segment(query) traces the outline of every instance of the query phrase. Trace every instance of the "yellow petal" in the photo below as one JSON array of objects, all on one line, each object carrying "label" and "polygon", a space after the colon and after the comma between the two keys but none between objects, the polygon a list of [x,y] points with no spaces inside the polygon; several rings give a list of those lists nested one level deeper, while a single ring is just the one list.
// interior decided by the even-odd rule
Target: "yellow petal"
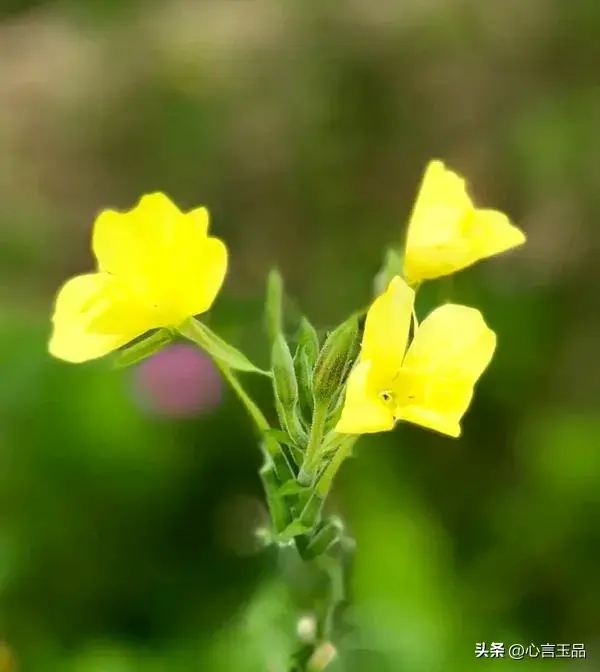
[{"label": "yellow petal", "polygon": [[429,409],[416,406],[400,407],[396,415],[398,420],[409,422],[454,438],[458,438],[461,434],[460,419],[450,415],[446,415],[438,413]]},{"label": "yellow petal", "polygon": [[447,169],[442,161],[434,160],[429,163],[425,171],[420,189],[412,212],[407,231],[404,260],[404,275],[412,283],[453,272],[455,264],[465,254],[461,242],[461,224],[466,215],[473,210],[473,204],[467,193],[465,180],[456,173]]},{"label": "yellow petal", "polygon": [[407,246],[404,259],[403,273],[407,280],[412,284],[452,274],[467,267],[479,259],[474,253],[472,246],[467,239],[458,237],[442,243],[427,245],[415,245]]},{"label": "yellow petal", "polygon": [[100,335],[87,332],[82,325],[60,322],[54,324],[48,348],[50,354],[54,357],[72,363],[80,363],[101,357],[115,350],[131,341],[136,335],[125,334],[121,335]]},{"label": "yellow petal", "polygon": [[372,362],[372,376],[379,379],[379,383],[374,383],[376,387],[385,388],[396,370],[401,366],[406,349],[412,316],[415,294],[402,278],[397,276],[391,280],[386,291],[375,300],[369,309],[366,318],[360,358]]},{"label": "yellow petal", "polygon": [[474,261],[495,255],[521,245],[526,242],[526,236],[521,230],[512,224],[506,215],[498,211],[486,209],[477,209],[471,218],[465,232],[471,244]]},{"label": "yellow petal", "polygon": [[178,282],[177,287],[173,290],[181,292],[181,307],[186,316],[201,314],[205,312],[210,308],[222,286],[227,271],[228,261],[228,252],[224,243],[216,237],[206,237],[202,245],[194,249],[182,264],[181,271],[177,278]]},{"label": "yellow petal", "polygon": [[426,166],[411,218],[411,223],[415,224],[411,233],[416,237],[424,235],[428,241],[433,236],[434,240],[446,239],[456,230],[456,225],[449,218],[435,225],[434,230],[430,230],[428,225],[424,231],[419,225],[422,217],[428,215],[431,208],[443,207],[460,214],[472,208],[473,204],[467,192],[465,179],[457,173],[447,168],[441,160],[433,160]]},{"label": "yellow petal", "polygon": [[152,327],[148,322],[148,314],[137,311],[135,306],[126,306],[124,297],[115,301],[111,299],[111,294],[115,289],[114,277],[101,273],[78,276],[67,281],[59,291],[56,300],[54,313],[52,319],[53,327],[49,345],[50,354],[66,361],[78,363],[103,356],[132,340]]},{"label": "yellow petal", "polygon": [[465,180],[459,175],[448,169],[439,161],[432,161],[426,169],[421,188],[408,227],[404,259],[404,275],[411,284],[447,275],[465,268],[482,259],[510,249],[525,242],[525,235],[503,214],[494,210],[476,209],[467,192]]},{"label": "yellow petal", "polygon": [[108,210],[100,214],[94,226],[93,248],[101,269],[109,272],[127,281],[130,291],[137,295],[139,302],[156,306],[163,326],[175,326],[189,316],[205,312],[210,307],[222,285],[227,269],[227,249],[221,240],[208,236],[209,217],[206,208],[198,208],[183,214],[164,194],[156,193],[142,197],[136,207],[124,213]]},{"label": "yellow petal", "polygon": [[422,321],[408,350],[402,366],[429,373],[472,377],[474,381],[480,376],[491,360],[496,344],[496,335],[486,324],[480,311],[471,307],[449,303],[436,308]]},{"label": "yellow petal", "polygon": [[171,266],[171,252],[178,223],[184,216],[167,196],[161,193],[154,193],[142,197],[133,209],[125,212],[118,212],[114,210],[105,210],[98,215],[94,225],[92,247],[101,270],[117,275],[138,278],[150,278],[155,274],[157,269],[166,270]]},{"label": "yellow petal", "polygon": [[421,323],[409,348],[402,366],[394,381],[393,389],[397,406],[395,413],[397,418],[416,423],[452,436],[458,436],[460,421],[471,401],[475,384],[491,360],[496,346],[496,335],[487,326],[480,312],[473,308],[452,304],[447,304],[436,309]]},{"label": "yellow petal", "polygon": [[371,383],[370,379],[371,362],[362,360],[352,371],[348,379],[345,400],[341,416],[335,428],[336,432],[346,434],[355,434],[372,433],[391,430],[395,426],[393,408],[387,403],[381,399]]}]

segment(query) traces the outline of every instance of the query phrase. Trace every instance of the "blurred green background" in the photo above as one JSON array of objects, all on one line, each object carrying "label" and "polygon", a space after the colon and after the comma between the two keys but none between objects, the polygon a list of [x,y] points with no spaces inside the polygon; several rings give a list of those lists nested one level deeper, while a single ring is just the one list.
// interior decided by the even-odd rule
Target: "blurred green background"
[{"label": "blurred green background", "polygon": [[[145,191],[164,190],[183,208],[205,203],[212,212],[212,230],[231,247],[231,271],[210,319],[212,326],[262,364],[267,364],[260,314],[266,270],[277,263],[296,303],[321,329],[332,326],[369,300],[385,247],[400,242],[424,164],[436,156],[466,175],[479,202],[505,210],[529,235],[526,247],[463,272],[452,282],[426,285],[421,306],[448,299],[478,306],[499,335],[498,355],[484,376],[458,442],[408,426],[360,441],[357,458],[344,465],[333,498],[359,544],[352,578],[354,638],[340,643],[341,658],[334,669],[361,672],[505,669],[513,660],[475,658],[476,643],[585,643],[588,660],[525,658],[521,669],[597,670],[600,658],[600,432],[599,297],[600,119],[600,4],[591,0],[362,0],[64,1],[3,0],[0,4],[0,634],[23,672],[277,671],[293,639],[297,604],[308,603],[302,576],[253,542],[253,529],[264,519],[257,470],[260,460],[244,411],[197,353],[178,348],[123,373],[104,361],[73,367],[45,354],[53,295],[64,278],[92,268],[89,240],[94,215],[103,207],[129,208]],[[249,384],[266,407],[270,392],[252,379]]]}]

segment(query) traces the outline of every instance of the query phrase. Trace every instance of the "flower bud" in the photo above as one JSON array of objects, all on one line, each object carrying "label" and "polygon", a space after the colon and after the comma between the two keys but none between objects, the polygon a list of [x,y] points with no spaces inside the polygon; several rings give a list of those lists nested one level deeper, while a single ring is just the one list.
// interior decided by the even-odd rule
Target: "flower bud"
[{"label": "flower bud", "polygon": [[312,408],[312,375],[315,363],[317,359],[319,351],[319,339],[316,331],[312,325],[306,318],[302,318],[298,335],[298,342],[294,356],[293,361],[299,388],[302,403],[308,408]]},{"label": "flower bud", "polygon": [[351,367],[359,352],[360,342],[357,317],[354,315],[329,334],[316,362],[312,382],[314,400],[316,405],[329,404],[341,389],[345,382]]},{"label": "flower bud", "polygon": [[314,653],[308,662],[307,669],[311,672],[323,672],[337,656],[337,652],[334,646],[329,642],[323,642]]},{"label": "flower bud", "polygon": [[283,336],[279,333],[275,338],[273,343],[271,360],[272,366],[274,390],[277,398],[284,407],[294,407],[298,401],[298,387],[292,357],[288,346]]},{"label": "flower bud", "polygon": [[301,424],[298,412],[299,391],[293,361],[290,350],[282,334],[276,334],[273,344],[271,361],[272,363],[273,383],[276,405],[281,424],[288,432],[293,441],[300,443],[305,442],[306,436]]}]

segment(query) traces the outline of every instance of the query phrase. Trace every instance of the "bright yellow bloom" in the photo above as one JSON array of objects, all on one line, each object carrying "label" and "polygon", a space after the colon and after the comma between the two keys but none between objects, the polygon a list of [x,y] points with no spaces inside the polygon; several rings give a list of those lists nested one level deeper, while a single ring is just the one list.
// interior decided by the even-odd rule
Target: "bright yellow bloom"
[{"label": "bright yellow bloom", "polygon": [[100,357],[120,347],[151,329],[162,327],[178,327],[186,318],[208,311],[220,289],[226,273],[228,256],[226,247],[220,239],[208,236],[209,215],[205,208],[198,208],[183,214],[163,193],[144,195],[135,207],[126,213],[107,209],[100,213],[94,224],[92,247],[98,263],[98,272],[77,276],[67,281],[60,290],[56,299],[49,350],[53,356],[71,362],[82,362]]},{"label": "bright yellow bloom", "polygon": [[344,408],[335,431],[347,434],[360,434],[391,430],[398,419],[411,422],[453,437],[461,435],[460,422],[471,401],[475,384],[491,360],[496,346],[496,335],[486,325],[478,309],[448,303],[432,311],[416,329],[415,336],[407,349],[415,293],[405,282],[397,275],[383,294],[376,299],[368,311],[359,359],[348,380]]},{"label": "bright yellow bloom", "polygon": [[476,208],[466,190],[465,180],[456,173],[446,168],[440,160],[433,160],[427,166],[408,227],[404,259],[404,275],[407,281],[412,284],[450,274],[465,268],[484,258],[498,254],[524,243],[526,238],[522,231],[510,223],[508,217],[499,211]]}]

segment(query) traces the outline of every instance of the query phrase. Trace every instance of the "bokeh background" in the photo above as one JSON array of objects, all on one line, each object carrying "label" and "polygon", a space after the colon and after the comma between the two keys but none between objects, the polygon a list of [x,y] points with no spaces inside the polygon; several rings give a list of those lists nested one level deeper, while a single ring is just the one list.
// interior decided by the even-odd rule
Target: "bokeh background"
[{"label": "bokeh background", "polygon": [[[0,636],[22,672],[274,671],[293,642],[297,605],[308,601],[298,569],[258,549],[252,530],[264,520],[257,470],[260,460],[246,415],[201,354],[179,345],[132,369],[115,372],[107,360],[74,367],[48,358],[46,347],[53,294],[65,277],[90,269],[89,236],[95,214],[104,207],[129,208],[145,191],[164,190],[183,208],[205,203],[211,210],[213,231],[228,242],[232,262],[226,285],[210,317],[212,327],[264,365],[267,360],[260,320],[267,269],[279,265],[294,303],[320,328],[330,327],[367,302],[386,246],[399,244],[425,162],[438,156],[466,175],[479,202],[505,210],[529,235],[526,247],[424,288],[420,309],[449,298],[480,307],[499,336],[498,354],[481,383],[458,442],[408,426],[360,441],[358,453],[341,471],[333,501],[359,542],[351,584],[358,635],[344,643],[336,669],[363,672],[505,669],[597,670],[600,663],[600,472],[599,269],[600,99],[600,5],[593,0],[322,0],[1,1],[0,22]],[[588,659],[476,659],[476,642],[532,644],[584,643]],[[251,379],[254,394],[268,407],[270,391]]]}]

